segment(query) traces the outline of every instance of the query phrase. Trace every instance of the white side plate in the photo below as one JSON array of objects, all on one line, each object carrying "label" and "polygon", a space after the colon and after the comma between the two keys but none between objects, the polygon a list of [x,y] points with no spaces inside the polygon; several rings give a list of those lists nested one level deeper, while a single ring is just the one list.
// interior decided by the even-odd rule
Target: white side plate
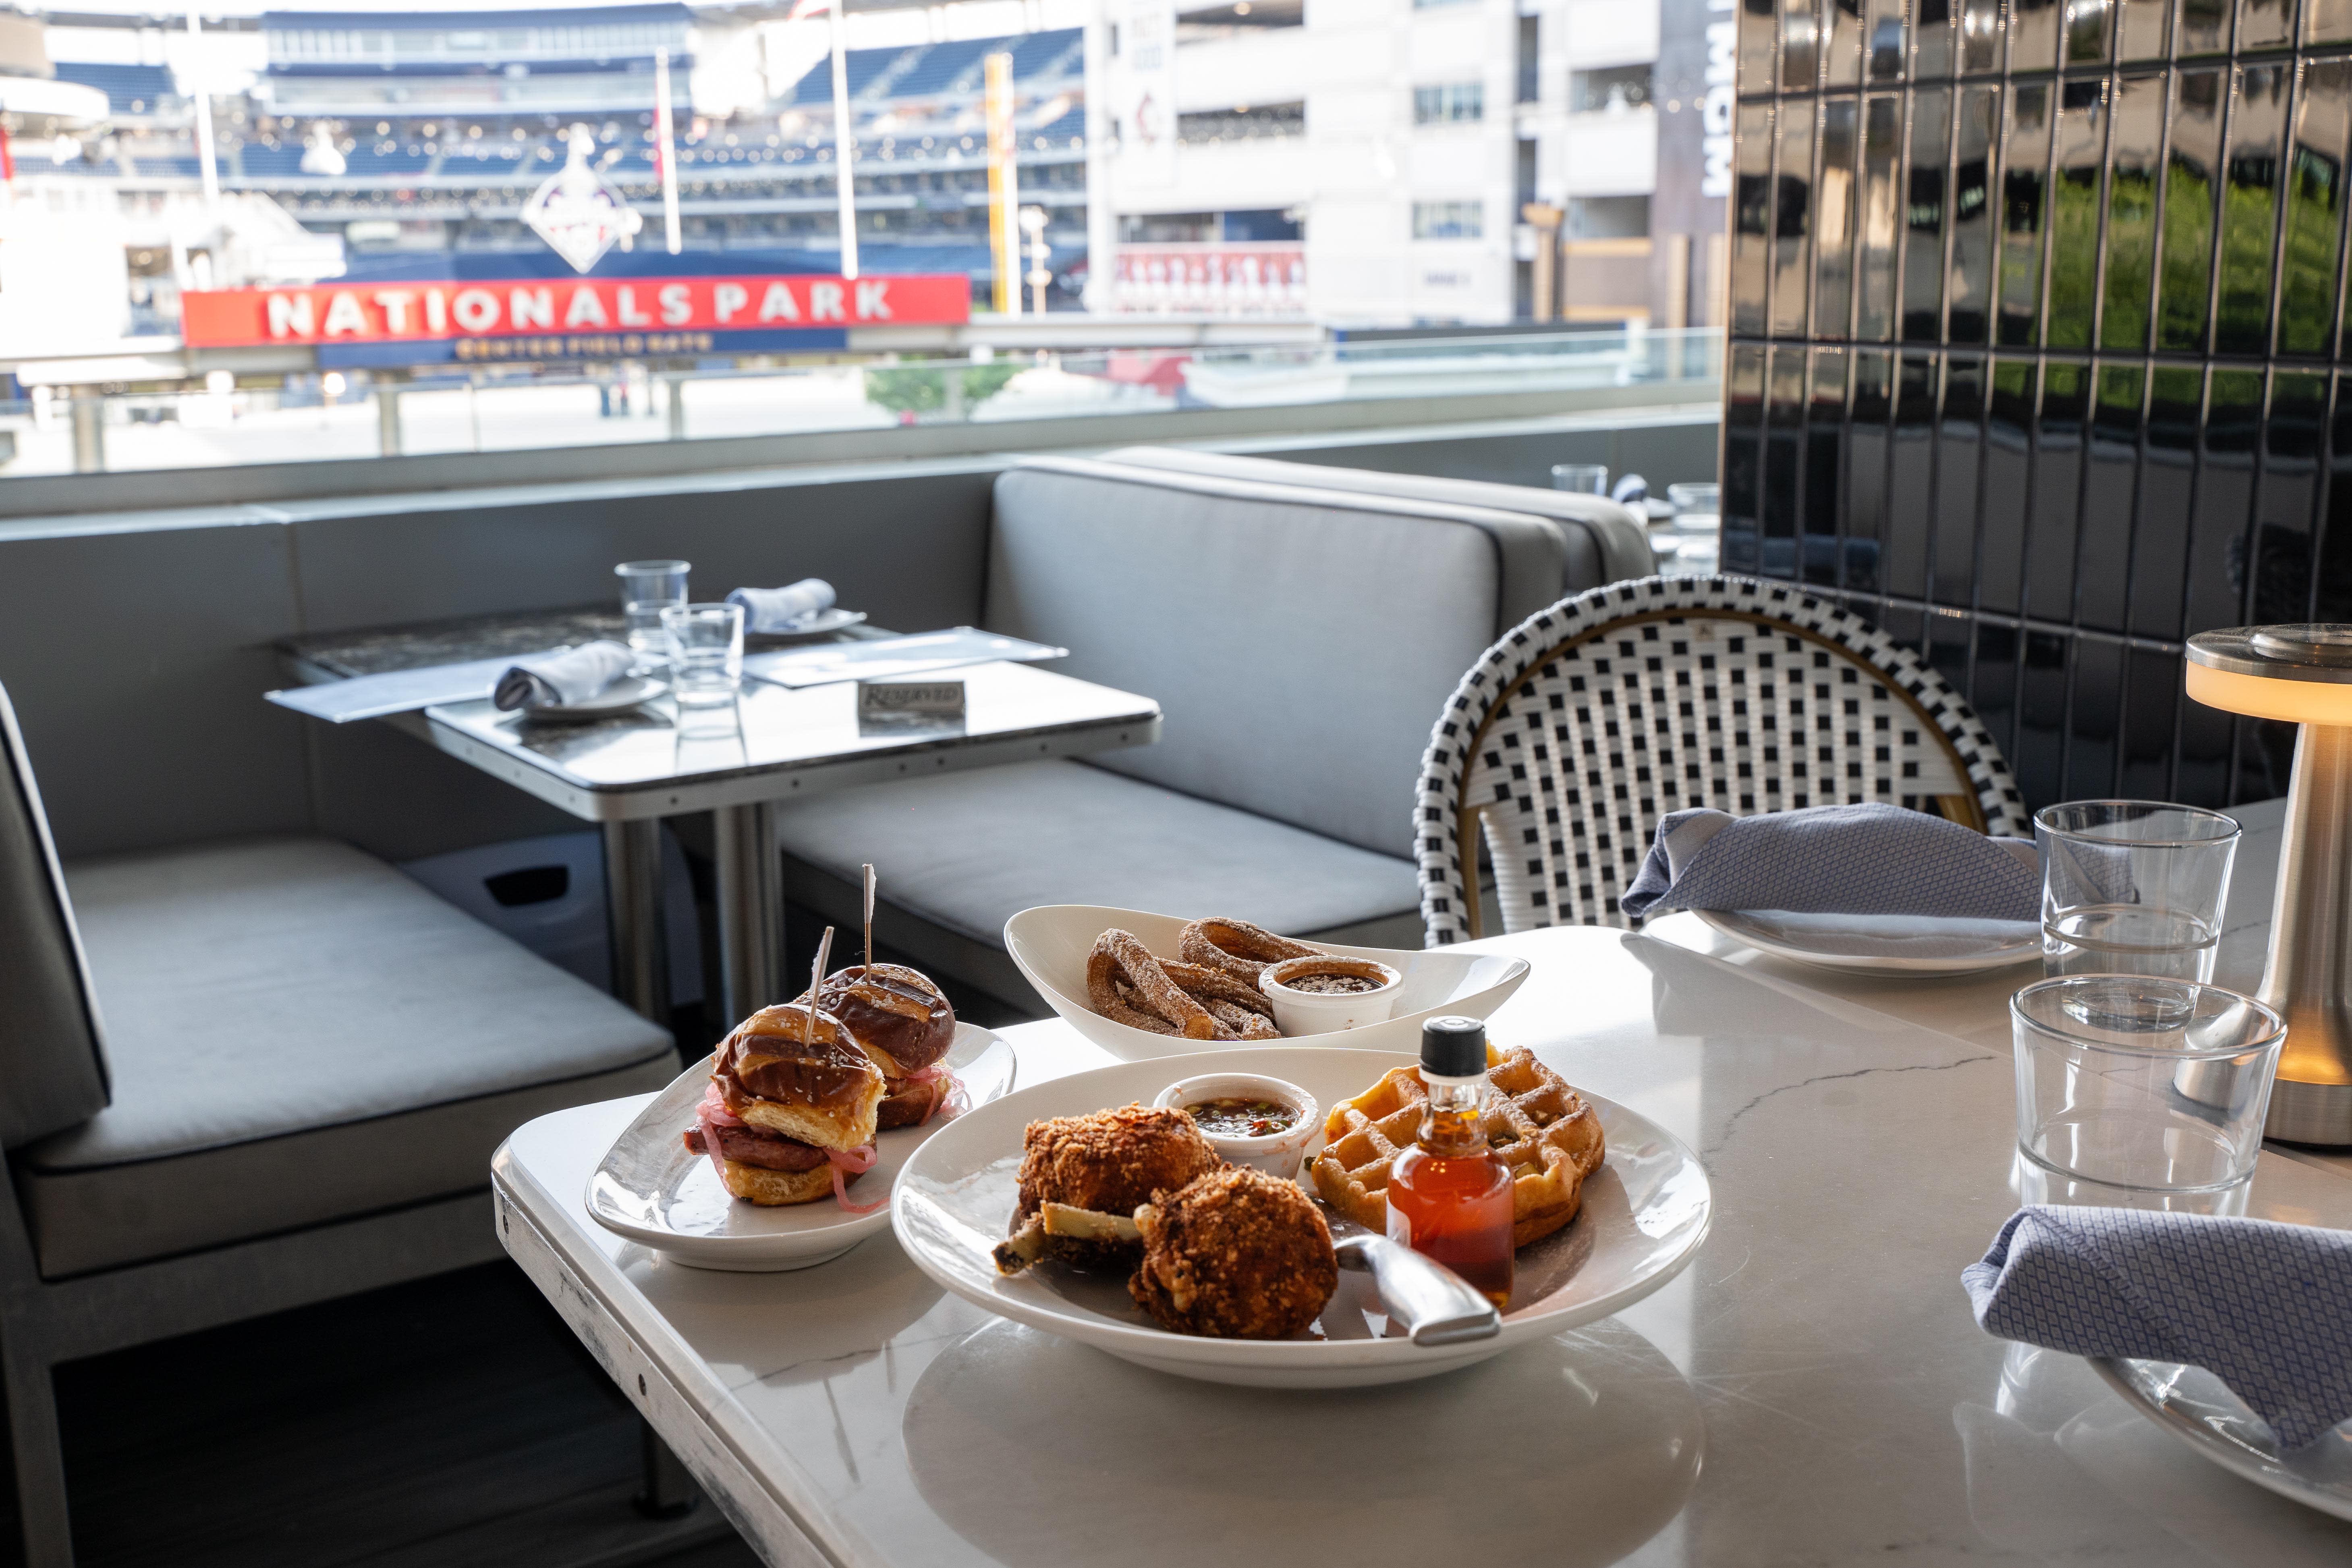
[{"label": "white side plate", "polygon": [[1704,923],[1736,941],[1778,957],[1840,971],[1963,973],[1999,968],[2042,957],[2041,932],[2038,922],[1948,919],[1911,916],[1864,916],[1777,911],[1693,910]]},{"label": "white side plate", "polygon": [[[682,1141],[709,1080],[709,1059],[706,1057],[659,1094],[621,1135],[589,1180],[583,1199],[590,1216],[606,1228],[690,1267],[735,1271],[784,1271],[827,1262],[890,1225],[887,1203],[863,1215],[845,1213],[830,1195],[806,1205],[767,1207],[739,1201],[725,1191],[707,1157],[688,1151]],[[963,1082],[974,1109],[1006,1094],[1014,1079],[1012,1046],[988,1030],[959,1022],[956,1041],[945,1059]],[[924,1126],[882,1132],[876,1141],[880,1163],[848,1186],[849,1194],[861,1205],[885,1197],[916,1150],[950,1123],[937,1117]]]},{"label": "white side plate", "polygon": [[747,629],[746,641],[748,646],[779,646],[831,634],[866,621],[866,613],[845,609],[835,606],[818,613],[804,622],[790,629],[777,632],[759,632]]},{"label": "white side plate", "polygon": [[1517,1291],[1496,1338],[1432,1348],[1385,1335],[1386,1320],[1360,1274],[1347,1273],[1310,1336],[1277,1342],[1182,1336],[1161,1329],[1129,1301],[1123,1277],[1079,1273],[1050,1261],[1008,1279],[997,1273],[991,1253],[1013,1213],[1024,1130],[1030,1121],[1152,1100],[1167,1084],[1207,1071],[1244,1071],[1286,1079],[1329,1106],[1360,1092],[1411,1055],[1324,1046],[1253,1047],[1119,1065],[1060,1078],[1020,1091],[959,1119],[919,1150],[894,1190],[893,1226],[906,1253],[938,1284],[998,1314],[1181,1377],[1260,1387],[1342,1387],[1401,1382],[1433,1375],[1619,1312],[1665,1284],[1695,1257],[1711,1221],[1711,1187],[1695,1155],[1672,1134],[1625,1107],[1587,1094],[1607,1133],[1606,1163],[1586,1183],[1580,1214],[1568,1227],[1518,1252]]},{"label": "white side plate", "polygon": [[531,720],[541,721],[585,721],[606,717],[634,708],[667,692],[667,683],[646,676],[633,675],[623,677],[603,691],[579,702],[558,705],[525,704],[520,711]]},{"label": "white side plate", "polygon": [[2337,1518],[2352,1520],[2352,1423],[2340,1424],[2321,1440],[2294,1454],[2282,1454],[2268,1426],[2215,1376],[2202,1369],[2166,1362],[2093,1359],[2091,1367],[2144,1415],[2205,1458],[2273,1492]]},{"label": "white side plate", "polygon": [[[1101,932],[1115,926],[1131,931],[1156,957],[1177,958],[1179,935],[1190,919],[1102,906],[1053,905],[1029,909],[1012,916],[1005,927],[1006,948],[1024,974],[1063,1018],[1096,1045],[1128,1061],[1258,1046],[1264,1042],[1199,1041],[1152,1033],[1103,1017],[1088,1005],[1086,979],[1088,956]],[[1486,1018],[1518,988],[1530,970],[1526,959],[1444,948],[1417,951],[1316,943],[1306,944],[1325,952],[1379,960],[1404,976],[1389,1020],[1353,1030],[1289,1037],[1298,1041],[1358,1048],[1417,1050],[1423,1020],[1444,1013]]]}]

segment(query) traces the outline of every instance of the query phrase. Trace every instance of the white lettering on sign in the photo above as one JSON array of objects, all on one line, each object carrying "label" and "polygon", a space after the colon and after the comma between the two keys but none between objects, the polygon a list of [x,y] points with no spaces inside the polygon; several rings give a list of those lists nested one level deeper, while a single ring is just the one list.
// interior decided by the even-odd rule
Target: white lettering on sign
[{"label": "white lettering on sign", "polygon": [[576,329],[585,325],[603,327],[610,325],[596,290],[592,285],[582,284],[575,287],[568,306],[564,324],[567,329]]},{"label": "white lettering on sign", "polygon": [[889,319],[892,313],[887,303],[886,295],[888,285],[887,280],[858,280],[856,285],[856,313],[859,320]]},{"label": "white lettering on sign", "polygon": [[720,283],[714,289],[713,302],[714,314],[718,322],[725,324],[749,302],[749,291],[742,285],[731,283]]},{"label": "white lettering on sign", "polygon": [[780,320],[797,321],[802,318],[789,289],[783,282],[771,282],[765,290],[758,319],[762,322]]},{"label": "white lettering on sign", "polygon": [[428,333],[436,334],[446,331],[447,320],[445,298],[440,289],[428,289],[425,295],[425,307],[426,327]]},{"label": "white lettering on sign", "polygon": [[462,330],[476,332],[487,331],[498,326],[501,313],[499,302],[496,295],[485,289],[466,289],[457,292],[450,305],[454,320]]},{"label": "white lettering on sign", "polygon": [[652,324],[652,318],[637,309],[635,289],[625,285],[617,289],[617,308],[619,323],[625,326],[643,326]]},{"label": "white lettering on sign", "polygon": [[550,329],[555,324],[551,289],[541,287],[536,289],[515,288],[509,291],[509,318],[517,329]]},{"label": "white lettering on sign", "polygon": [[689,289],[685,283],[672,283],[661,287],[657,292],[662,320],[665,324],[680,325],[690,321],[693,313]]},{"label": "white lettering on sign", "polygon": [[338,290],[331,296],[321,329],[322,335],[328,337],[345,335],[368,335],[370,325],[364,310],[356,295],[348,290]]},{"label": "white lettering on sign", "polygon": [[410,331],[409,310],[415,296],[410,292],[403,290],[389,290],[375,294],[373,300],[384,314],[387,333],[404,334]]},{"label": "white lettering on sign", "polygon": [[311,297],[308,295],[274,294],[267,300],[268,330],[272,337],[294,336],[307,338],[316,335],[316,321]]},{"label": "white lettering on sign", "polygon": [[1731,194],[1733,142],[1732,129],[1736,93],[1737,60],[1737,21],[1710,22],[1706,26],[1707,61],[1705,75],[1707,90],[1702,108],[1702,148],[1704,162],[1700,188],[1702,196],[1727,197]]},{"label": "white lettering on sign", "polygon": [[810,316],[813,321],[832,320],[845,321],[844,289],[840,283],[820,282],[810,287]]}]

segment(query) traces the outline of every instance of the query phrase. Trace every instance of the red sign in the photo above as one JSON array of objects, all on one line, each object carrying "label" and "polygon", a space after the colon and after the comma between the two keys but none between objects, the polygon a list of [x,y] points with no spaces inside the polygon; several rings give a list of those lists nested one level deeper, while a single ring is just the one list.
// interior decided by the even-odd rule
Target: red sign
[{"label": "red sign", "polygon": [[962,275],[880,275],[856,279],[805,275],[719,277],[384,282],[185,292],[182,295],[184,342],[193,347],[354,343],[508,337],[537,333],[700,332],[963,322],[969,319],[971,284]]}]

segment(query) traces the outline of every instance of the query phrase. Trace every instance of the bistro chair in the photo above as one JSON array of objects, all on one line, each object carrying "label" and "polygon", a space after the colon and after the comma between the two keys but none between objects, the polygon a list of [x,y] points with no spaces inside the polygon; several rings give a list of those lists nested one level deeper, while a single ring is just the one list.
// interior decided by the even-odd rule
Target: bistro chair
[{"label": "bistro chair", "polygon": [[63,870],[11,704],[0,689],[0,1136],[13,1184],[0,1197],[0,1357],[27,1568],[68,1568],[72,1549],[51,1368],[69,1361],[499,1258],[488,1189],[490,1155],[514,1126],[557,1109],[666,1087],[678,1069],[669,1035],[350,846],[310,835],[242,840],[111,857]]},{"label": "bistro chair", "polygon": [[1745,815],[1839,803],[1891,802],[1995,834],[2031,837],[2031,824],[2013,778],[1981,721],[1935,671],[1865,621],[1790,585],[1740,578],[1651,578],[1577,594],[1530,617],[1490,648],[1457,686],[1433,729],[1415,800],[1417,850],[1426,942],[1431,947],[1486,935],[1480,873],[1481,830],[1505,931],[1574,923],[1638,927],[1618,906],[1667,813],[1698,805]]}]

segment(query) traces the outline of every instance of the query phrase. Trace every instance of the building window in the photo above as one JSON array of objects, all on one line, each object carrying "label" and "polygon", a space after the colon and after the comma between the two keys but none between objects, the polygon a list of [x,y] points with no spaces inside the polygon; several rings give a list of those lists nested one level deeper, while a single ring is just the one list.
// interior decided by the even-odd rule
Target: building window
[{"label": "building window", "polygon": [[1413,237],[1417,239],[1473,239],[1483,237],[1483,203],[1474,201],[1414,202],[1412,208]]},{"label": "building window", "polygon": [[1571,112],[1613,112],[1649,106],[1653,96],[1653,65],[1646,63],[1593,70],[1577,71],[1570,73],[1570,106]]},{"label": "building window", "polygon": [[1474,81],[1420,87],[1414,89],[1414,122],[1418,125],[1475,121],[1483,119],[1484,84]]},{"label": "building window", "polygon": [[1303,101],[1266,105],[1237,107],[1230,110],[1181,113],[1178,117],[1178,141],[1183,145],[1208,145],[1228,142],[1303,136],[1306,132],[1306,112]]}]

